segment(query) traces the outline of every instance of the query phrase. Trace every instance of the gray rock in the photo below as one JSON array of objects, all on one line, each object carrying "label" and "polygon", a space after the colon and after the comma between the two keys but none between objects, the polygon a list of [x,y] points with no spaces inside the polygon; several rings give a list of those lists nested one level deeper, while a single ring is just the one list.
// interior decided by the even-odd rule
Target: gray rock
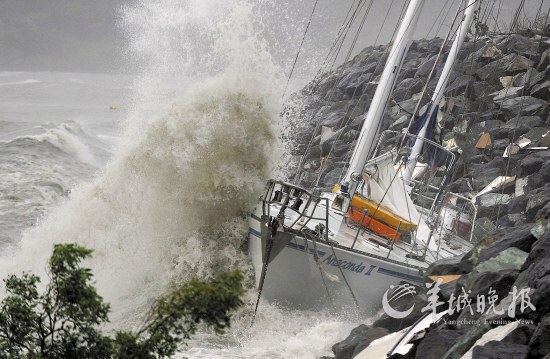
[{"label": "gray rock", "polygon": [[463,335],[445,354],[440,357],[442,359],[460,359],[472,346],[472,345],[488,331],[492,328],[490,325],[482,321],[479,326],[475,326],[470,330]]},{"label": "gray rock", "polygon": [[330,127],[332,128],[340,126],[345,118],[347,111],[345,110],[339,110],[339,111],[328,113],[321,121],[321,125],[324,126]]},{"label": "gray rock", "polygon": [[520,125],[525,125],[529,127],[535,127],[540,126],[544,123],[543,122],[540,116],[518,116],[520,117],[515,117],[505,123],[504,127],[511,129],[513,129]]},{"label": "gray rock", "polygon": [[455,96],[459,95],[464,94],[468,97],[472,97],[474,93],[473,90],[473,86],[475,82],[475,78],[470,75],[461,75],[455,79],[452,83],[449,84],[445,90],[445,96]]},{"label": "gray rock", "polygon": [[343,341],[333,345],[332,349],[336,359],[350,359],[354,357],[356,346],[361,345],[364,349],[371,342],[388,334],[387,330],[383,328],[370,328],[363,324],[352,330],[349,336]]},{"label": "gray rock", "polygon": [[513,86],[528,87],[532,87],[533,85],[533,79],[538,77],[540,73],[536,69],[532,68],[531,68],[526,71],[526,72],[514,75],[513,77],[512,84]]},{"label": "gray rock", "polygon": [[550,79],[536,85],[532,87],[530,91],[530,95],[537,98],[542,99],[547,101],[550,100]]},{"label": "gray rock", "polygon": [[[514,284],[519,290],[526,288],[531,288],[530,296],[530,300],[535,309],[533,312],[532,308],[527,307],[523,313],[516,306],[516,314],[522,317],[530,319],[536,319],[546,315],[550,314],[550,301],[548,301],[550,294],[550,257],[546,256],[538,261],[537,263],[532,264],[524,271],[523,271]],[[518,307],[520,303],[516,303]]]},{"label": "gray rock", "polygon": [[510,55],[506,56],[506,57],[493,61],[482,67],[475,72],[475,76],[481,80],[496,84],[500,83],[500,77],[504,76],[505,72],[504,70],[507,65],[515,56],[510,57]]},{"label": "gray rock", "polygon": [[529,254],[525,252],[513,247],[511,247],[503,251],[497,255],[484,261],[480,259],[478,261],[479,263],[474,267],[473,272],[494,272],[504,270],[519,270],[523,266]]},{"label": "gray rock", "polygon": [[438,359],[448,351],[460,338],[464,334],[459,331],[444,329],[431,329],[417,347],[415,358],[424,359]]},{"label": "gray rock", "polygon": [[481,217],[476,220],[473,232],[473,237],[474,242],[478,243],[479,242],[496,231],[496,227],[492,221],[486,217]]},{"label": "gray rock", "polygon": [[550,316],[546,316],[540,323],[534,332],[532,337],[529,343],[529,356],[532,358],[538,358],[550,353]]},{"label": "gray rock", "polygon": [[526,217],[524,214],[518,213],[510,214],[510,213],[500,217],[497,223],[498,228],[504,227],[513,228],[519,226],[524,223],[526,222]]},{"label": "gray rock", "polygon": [[465,274],[470,272],[473,268],[472,264],[468,262],[462,261],[462,256],[458,256],[456,257],[452,257],[440,259],[430,265],[426,271],[425,276],[439,275],[460,274]]},{"label": "gray rock", "polygon": [[504,42],[496,44],[507,53],[514,52],[529,58],[537,58],[539,53],[538,48],[538,41],[534,41],[531,37],[524,36],[521,34],[513,34],[508,37],[506,37]]},{"label": "gray rock", "polygon": [[412,94],[419,92],[423,89],[424,85],[424,83],[421,79],[414,77],[416,78],[411,78],[405,79],[399,83],[396,87],[396,89],[404,89],[409,90]]},{"label": "gray rock", "polygon": [[550,160],[546,160],[542,165],[539,172],[545,181],[550,181]]},{"label": "gray rock", "polygon": [[539,188],[529,192],[530,193],[526,193],[527,201],[525,212],[526,218],[527,216],[527,221],[532,221],[535,217],[539,210],[541,210],[550,200],[550,189],[547,185],[543,188]]},{"label": "gray rock", "polygon": [[529,80],[524,83],[524,84],[529,86],[528,87],[532,89],[535,86],[546,81],[550,76],[550,68],[549,70],[548,68],[543,71],[539,72],[533,69],[530,74],[530,76],[526,76],[526,80]]},{"label": "gray rock", "polygon": [[514,98],[503,101],[500,105],[501,109],[507,113],[512,116],[521,115],[541,115],[546,111],[547,107],[546,101],[536,98],[529,96],[522,96]]},{"label": "gray rock", "polygon": [[505,250],[511,248],[515,248],[528,253],[536,239],[531,233],[531,229],[533,228],[534,224],[528,224],[516,229],[512,232],[505,235],[501,238],[483,249],[481,251],[479,255],[479,261],[482,262],[499,255]]},{"label": "gray rock", "polygon": [[476,203],[482,208],[501,206],[504,206],[508,204],[511,198],[511,196],[507,194],[495,193],[486,193],[476,198]]},{"label": "gray rock", "polygon": [[437,57],[437,55],[433,55],[421,63],[421,64],[415,74],[415,77],[420,78],[426,78],[432,69]]},{"label": "gray rock", "polygon": [[507,212],[511,214],[523,213],[525,210],[528,201],[526,195],[523,195],[512,198],[508,204]]},{"label": "gray rock", "polygon": [[496,103],[500,103],[506,100],[516,97],[520,96],[523,94],[524,88],[523,86],[519,87],[511,87],[505,88],[497,92],[491,93],[490,96],[493,96],[493,101]]},{"label": "gray rock", "polygon": [[511,332],[502,339],[502,342],[527,345],[531,339],[536,328],[536,326],[529,324],[519,324],[518,327]]},{"label": "gray rock", "polygon": [[534,66],[534,62],[531,60],[523,56],[519,55],[518,56],[514,56],[507,64],[505,70],[507,74],[514,74],[526,71]]},{"label": "gray rock", "polygon": [[491,341],[482,346],[478,346],[474,347],[472,354],[472,359],[500,359],[504,358],[517,359],[527,359],[529,350],[529,348],[527,345],[517,344],[495,341]]},{"label": "gray rock", "polygon": [[541,55],[539,62],[536,67],[538,71],[542,71],[548,67],[549,64],[550,66],[550,49],[546,49]]}]

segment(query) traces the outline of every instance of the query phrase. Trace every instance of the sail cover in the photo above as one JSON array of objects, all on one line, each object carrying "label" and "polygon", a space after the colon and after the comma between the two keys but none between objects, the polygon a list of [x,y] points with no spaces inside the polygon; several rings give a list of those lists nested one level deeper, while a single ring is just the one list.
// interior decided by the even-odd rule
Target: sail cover
[{"label": "sail cover", "polygon": [[[418,136],[427,122],[426,131],[423,138],[434,141],[435,129],[439,107],[430,102],[427,106],[426,109],[410,126],[409,133],[413,134]],[[424,160],[422,161],[433,167],[438,167],[444,165],[448,160],[447,156],[443,155],[442,151],[438,148],[433,146],[423,146],[421,154]],[[415,139],[411,137],[408,144],[412,149]]]},{"label": "sail cover", "polygon": [[380,204],[393,212],[397,215],[418,225],[421,217],[405,189],[404,183],[394,167],[394,160],[397,154],[393,151],[377,157],[367,162],[366,168],[376,167],[376,171],[370,171],[369,175],[365,176],[365,187],[362,189],[367,192],[362,194]]}]

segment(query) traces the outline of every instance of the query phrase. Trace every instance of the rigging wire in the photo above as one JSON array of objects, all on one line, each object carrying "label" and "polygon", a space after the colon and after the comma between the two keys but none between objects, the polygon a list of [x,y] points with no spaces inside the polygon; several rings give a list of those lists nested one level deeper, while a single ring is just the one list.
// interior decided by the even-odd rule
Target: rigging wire
[{"label": "rigging wire", "polygon": [[315,2],[311,13],[306,27],[300,44],[295,58],[286,84],[283,93],[282,97],[284,98],[285,95],[290,81],[292,77],[293,73],[303,45],[305,39],[308,31],[319,0],[315,0]]},{"label": "rigging wire", "polygon": [[[405,144],[406,136],[410,131],[410,129],[417,115],[420,108],[421,103],[428,88],[431,79],[434,74],[438,64],[444,48],[446,47],[450,38],[454,37],[457,33],[460,26],[456,28],[453,35],[450,34],[453,32],[453,27],[457,21],[460,14],[465,12],[467,5],[463,10],[461,8],[465,0],[462,0],[458,8],[452,23],[446,36],[446,37],[441,46],[438,54],[430,72],[427,79],[418,101],[416,105],[408,125],[401,141],[399,148],[400,150]],[[445,75],[450,77],[451,72]],[[432,105],[436,106],[439,104],[434,104]],[[465,28],[464,31],[468,31]]]}]

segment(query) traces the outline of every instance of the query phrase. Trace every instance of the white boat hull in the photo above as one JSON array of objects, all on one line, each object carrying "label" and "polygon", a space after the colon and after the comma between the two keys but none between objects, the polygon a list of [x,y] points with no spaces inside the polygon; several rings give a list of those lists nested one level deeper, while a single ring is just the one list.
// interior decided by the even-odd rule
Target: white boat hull
[{"label": "white boat hull", "polygon": [[[316,245],[320,266],[314,259],[314,243],[310,240],[296,236],[286,246],[272,261],[268,266],[262,292],[262,297],[273,303],[296,309],[309,310],[329,309],[348,314],[360,313],[370,315],[374,314],[381,308],[383,295],[390,287],[404,281],[412,283],[424,283],[419,271],[420,268],[370,254],[318,241]],[[250,220],[249,253],[255,267],[256,283],[259,286],[263,265],[262,256],[261,225],[258,217],[254,216]],[[338,278],[338,280],[329,280],[329,276]],[[355,304],[354,295],[358,305]]]}]

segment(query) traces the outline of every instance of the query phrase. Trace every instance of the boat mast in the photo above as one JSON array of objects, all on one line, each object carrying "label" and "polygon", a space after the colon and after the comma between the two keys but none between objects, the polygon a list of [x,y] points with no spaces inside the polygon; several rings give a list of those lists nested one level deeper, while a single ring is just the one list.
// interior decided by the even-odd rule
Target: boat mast
[{"label": "boat mast", "polygon": [[411,179],[419,157],[422,151],[424,140],[429,124],[429,119],[434,115],[434,111],[438,110],[438,106],[443,96],[451,71],[460,49],[464,41],[475,14],[479,6],[479,0],[469,0],[464,12],[464,18],[457,30],[457,34],[451,48],[444,67],[432,97],[428,113],[424,124],[419,132],[412,149],[402,176],[404,181],[410,181]]},{"label": "boat mast", "polygon": [[373,143],[386,106],[386,104],[399,72],[399,68],[409,46],[410,41],[418,20],[424,0],[410,0],[407,10],[402,20],[376,90],[365,120],[360,133],[359,139],[351,158],[348,170],[344,178],[344,182],[349,182],[349,192],[352,196],[360,181],[364,165],[373,147]]}]

